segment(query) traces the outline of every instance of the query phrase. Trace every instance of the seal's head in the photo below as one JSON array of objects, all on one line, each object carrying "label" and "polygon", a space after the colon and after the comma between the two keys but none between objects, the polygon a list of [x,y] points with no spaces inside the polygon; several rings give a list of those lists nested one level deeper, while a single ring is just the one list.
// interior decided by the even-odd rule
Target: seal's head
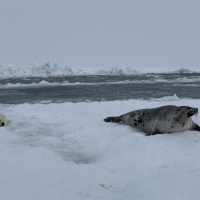
[{"label": "seal's head", "polygon": [[188,116],[189,117],[190,117],[198,113],[198,108],[190,108],[188,114],[187,112]]},{"label": "seal's head", "polygon": [[181,109],[179,110],[184,113],[184,116],[185,114],[187,118],[188,118],[198,113],[198,108],[194,108],[187,106],[182,106],[177,109]]},{"label": "seal's head", "polygon": [[8,121],[5,115],[1,113],[0,114],[0,127],[6,126],[8,123]]}]

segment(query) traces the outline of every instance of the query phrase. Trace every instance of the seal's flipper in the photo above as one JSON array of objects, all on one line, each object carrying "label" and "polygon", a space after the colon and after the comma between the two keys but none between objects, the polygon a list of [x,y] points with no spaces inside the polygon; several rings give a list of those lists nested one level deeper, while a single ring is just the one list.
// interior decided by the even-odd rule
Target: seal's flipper
[{"label": "seal's flipper", "polygon": [[122,121],[121,117],[108,117],[103,120],[106,122],[116,122],[117,123]]},{"label": "seal's flipper", "polygon": [[200,127],[195,123],[192,129],[190,130],[195,131],[200,131]]}]

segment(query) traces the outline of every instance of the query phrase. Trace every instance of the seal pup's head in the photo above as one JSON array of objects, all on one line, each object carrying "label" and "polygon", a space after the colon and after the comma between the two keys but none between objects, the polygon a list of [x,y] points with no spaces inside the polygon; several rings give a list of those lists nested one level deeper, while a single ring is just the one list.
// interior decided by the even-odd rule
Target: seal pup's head
[{"label": "seal pup's head", "polygon": [[1,113],[0,114],[0,127],[6,126],[8,123],[8,121],[5,115]]}]

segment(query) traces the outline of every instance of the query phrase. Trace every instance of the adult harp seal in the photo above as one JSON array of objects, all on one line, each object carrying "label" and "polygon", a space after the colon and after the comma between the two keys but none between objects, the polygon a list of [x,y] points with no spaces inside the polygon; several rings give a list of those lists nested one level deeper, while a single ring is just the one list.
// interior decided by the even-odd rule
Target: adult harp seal
[{"label": "adult harp seal", "polygon": [[157,107],[159,108],[142,109],[133,111],[116,117],[108,117],[103,120],[106,122],[122,122],[131,126],[138,130],[139,130],[145,133],[145,135],[152,135],[166,133],[170,133],[183,131],[185,130],[200,131],[200,127],[193,121],[191,117],[198,112],[198,108],[194,108],[187,106],[182,106],[166,105],[168,106]]}]

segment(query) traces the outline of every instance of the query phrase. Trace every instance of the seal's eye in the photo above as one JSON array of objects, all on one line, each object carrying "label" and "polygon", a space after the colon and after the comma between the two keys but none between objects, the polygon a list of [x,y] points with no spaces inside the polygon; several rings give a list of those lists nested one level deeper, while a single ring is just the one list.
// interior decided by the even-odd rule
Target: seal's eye
[{"label": "seal's eye", "polygon": [[3,122],[2,125],[3,126],[6,124]]}]

